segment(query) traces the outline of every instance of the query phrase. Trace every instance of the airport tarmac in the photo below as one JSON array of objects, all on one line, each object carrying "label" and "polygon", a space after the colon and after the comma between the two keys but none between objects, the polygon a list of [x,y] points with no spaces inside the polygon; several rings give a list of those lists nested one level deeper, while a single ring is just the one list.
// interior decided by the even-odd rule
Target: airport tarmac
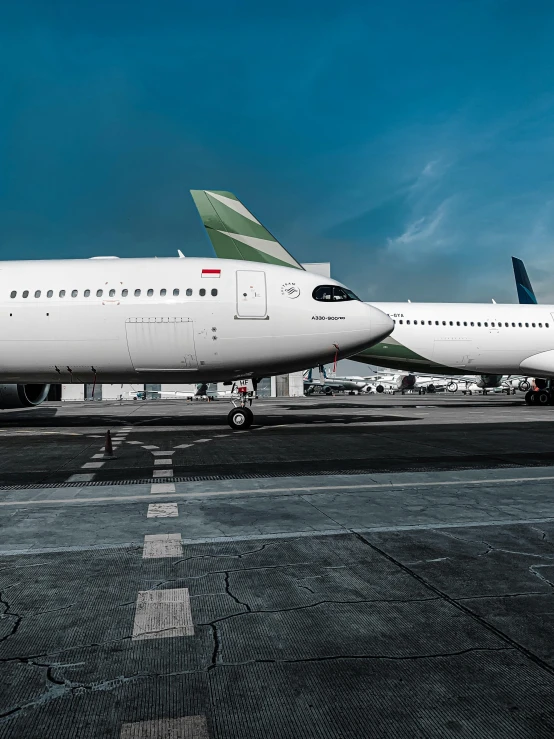
[{"label": "airport tarmac", "polygon": [[[110,737],[121,739],[240,739],[391,737],[552,737],[554,727],[554,408],[529,409],[520,396],[451,394],[261,400],[254,405],[256,425],[249,431],[233,433],[225,423],[230,404],[177,401],[54,403],[22,411],[2,411],[0,419],[0,739],[56,739]],[[111,429],[115,455],[106,459],[103,448],[106,430]]]}]

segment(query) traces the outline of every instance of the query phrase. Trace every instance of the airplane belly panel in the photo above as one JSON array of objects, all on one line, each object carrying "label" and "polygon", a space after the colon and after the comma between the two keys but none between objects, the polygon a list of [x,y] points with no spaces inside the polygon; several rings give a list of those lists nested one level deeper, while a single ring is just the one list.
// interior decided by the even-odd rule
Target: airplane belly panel
[{"label": "airplane belly panel", "polygon": [[126,322],[126,333],[129,352],[133,366],[137,372],[146,372],[154,370],[177,371],[194,371],[198,366],[194,341],[193,322],[186,318],[129,318]]}]

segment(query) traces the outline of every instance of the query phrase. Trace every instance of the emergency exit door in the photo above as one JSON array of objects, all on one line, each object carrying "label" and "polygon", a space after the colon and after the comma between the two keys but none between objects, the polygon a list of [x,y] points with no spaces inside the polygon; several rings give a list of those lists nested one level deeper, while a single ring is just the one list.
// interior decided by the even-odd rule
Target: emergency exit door
[{"label": "emergency exit door", "polygon": [[242,318],[265,318],[267,314],[267,304],[266,281],[265,272],[261,271],[245,270],[238,270],[236,274],[237,280],[237,317]]}]

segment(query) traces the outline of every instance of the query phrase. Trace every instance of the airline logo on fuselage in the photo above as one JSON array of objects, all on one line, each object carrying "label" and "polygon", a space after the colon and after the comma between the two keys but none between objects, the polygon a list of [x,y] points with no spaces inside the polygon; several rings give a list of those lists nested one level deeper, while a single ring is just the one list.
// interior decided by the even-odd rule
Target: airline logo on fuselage
[{"label": "airline logo on fuselage", "polygon": [[297,298],[300,294],[300,290],[297,285],[293,282],[288,282],[283,284],[281,288],[281,294],[290,298],[293,299]]}]

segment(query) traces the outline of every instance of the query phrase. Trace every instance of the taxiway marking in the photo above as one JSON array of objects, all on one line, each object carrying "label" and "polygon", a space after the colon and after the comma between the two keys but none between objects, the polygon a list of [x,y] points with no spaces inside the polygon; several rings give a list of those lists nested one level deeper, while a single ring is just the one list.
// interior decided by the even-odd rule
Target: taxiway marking
[{"label": "taxiway marking", "polygon": [[167,493],[174,494],[175,492],[175,483],[152,483],[151,487],[150,494],[169,494]]},{"label": "taxiway marking", "polygon": [[190,604],[189,592],[187,588],[177,589],[153,590],[138,592],[132,638],[134,640],[152,639],[194,635],[194,629]]},{"label": "taxiway marking", "polygon": [[83,469],[94,469],[101,468],[104,464],[104,462],[88,462],[80,466]]},{"label": "taxiway marking", "polygon": [[143,558],[155,558],[182,557],[183,551],[181,541],[181,536],[178,532],[177,534],[168,534],[146,535],[144,539]]},{"label": "taxiway marking", "polygon": [[177,503],[156,503],[158,504],[151,503],[148,507],[147,518],[160,517],[178,517],[178,507]]},{"label": "taxiway marking", "polygon": [[156,458],[154,461],[154,465],[158,466],[165,465],[172,465],[172,460],[170,457],[169,459],[165,458]]},{"label": "taxiway marking", "polygon": [[153,478],[173,477],[174,474],[173,469],[163,469],[159,470],[154,470],[153,473]]},{"label": "taxiway marking", "polygon": [[123,724],[120,734],[120,739],[209,739],[207,724],[205,716],[200,715],[168,719],[161,719]]}]

